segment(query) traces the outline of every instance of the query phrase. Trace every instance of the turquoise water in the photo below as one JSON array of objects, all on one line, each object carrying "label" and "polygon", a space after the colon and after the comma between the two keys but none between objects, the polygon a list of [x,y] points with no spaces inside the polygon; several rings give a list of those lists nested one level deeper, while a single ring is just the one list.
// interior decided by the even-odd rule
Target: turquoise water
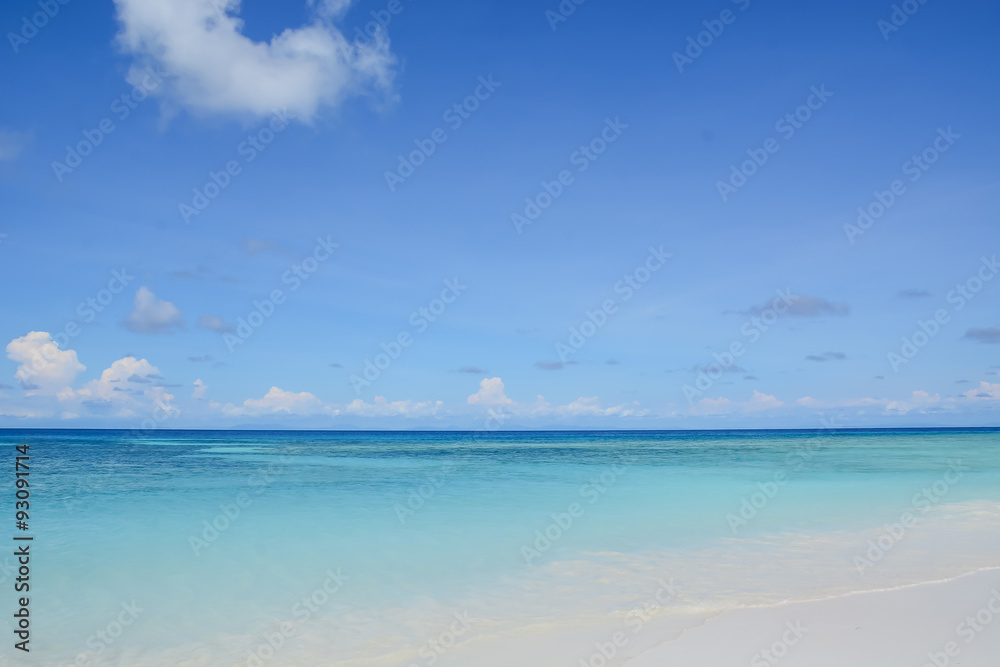
[{"label": "turquoise water", "polygon": [[[995,505],[1000,503],[1000,429],[818,431],[450,433],[400,432],[99,431],[1,430],[0,440],[13,468],[14,445],[29,444],[32,461],[32,653],[16,664],[222,665],[255,664],[250,656],[285,621],[294,629],[265,664],[341,664],[433,664],[418,653],[423,641],[454,623],[454,614],[472,610],[482,631],[547,619],[606,614],[626,608],[663,578],[675,578],[684,591],[677,605],[700,608],[905,582],[924,573],[988,564],[989,553],[977,554],[972,537],[997,528]],[[937,554],[917,537],[900,544],[879,567],[859,579],[849,560],[880,527],[914,506],[914,495],[938,485],[921,522],[965,530],[961,558]],[[13,531],[13,476],[5,476],[2,511]],[[13,610],[12,576],[3,570],[4,603]],[[123,606],[140,610],[128,626],[115,626]],[[733,530],[744,499],[760,505]],[[956,464],[961,476],[944,475]],[[13,658],[9,641],[1,654]]]}]

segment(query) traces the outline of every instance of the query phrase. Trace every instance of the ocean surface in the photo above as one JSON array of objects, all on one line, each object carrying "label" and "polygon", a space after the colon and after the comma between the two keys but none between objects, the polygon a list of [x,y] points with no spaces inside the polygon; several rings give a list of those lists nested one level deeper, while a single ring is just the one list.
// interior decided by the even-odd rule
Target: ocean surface
[{"label": "ocean surface", "polygon": [[0,506],[9,545],[14,529],[13,447],[27,444],[31,455],[31,654],[13,651],[14,557],[0,556],[6,637],[0,660],[22,665],[433,665],[456,644],[489,634],[543,631],[548,628],[657,614],[704,615],[723,608],[821,597],[919,583],[1000,564],[1000,429],[912,429],[892,430],[633,432],[376,432],[0,430],[6,469]]}]

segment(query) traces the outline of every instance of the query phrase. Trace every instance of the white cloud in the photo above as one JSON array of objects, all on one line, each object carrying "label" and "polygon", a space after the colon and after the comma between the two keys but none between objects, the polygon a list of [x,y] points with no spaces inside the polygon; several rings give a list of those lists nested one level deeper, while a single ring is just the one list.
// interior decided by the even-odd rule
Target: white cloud
[{"label": "white cloud", "polygon": [[467,399],[467,404],[478,405],[512,405],[513,401],[506,396],[504,392],[504,383],[500,377],[484,378],[480,383],[480,389],[474,394],[470,395]]},{"label": "white cloud", "polygon": [[230,403],[223,406],[213,403],[211,407],[220,408],[226,416],[255,416],[280,414],[302,416],[326,415],[333,416],[347,414],[364,417],[424,417],[437,415],[443,406],[442,400],[421,402],[409,400],[395,401],[390,402],[384,396],[376,396],[372,404],[357,398],[342,408],[335,405],[326,403],[311,393],[307,392],[294,393],[273,386],[265,396],[259,399],[246,399],[240,407]]},{"label": "white cloud", "polygon": [[366,403],[360,399],[356,399],[343,408],[344,413],[367,417],[380,416],[423,417],[437,415],[443,406],[443,401],[433,401],[419,402],[408,400],[388,402],[383,396],[375,396],[373,403]]},{"label": "white cloud", "polygon": [[963,393],[964,398],[974,401],[993,401],[1000,400],[1000,383],[990,383],[982,380],[978,388],[972,389]]},{"label": "white cloud", "polygon": [[634,402],[633,406],[619,405],[605,408],[601,407],[599,399],[595,397],[581,397],[566,405],[555,408],[554,413],[576,416],[617,416],[621,417],[640,416],[647,415],[646,411],[638,408],[638,402]]},{"label": "white cloud", "polygon": [[123,323],[126,328],[135,333],[169,333],[184,326],[183,316],[173,303],[158,298],[151,290],[143,286],[137,291],[134,301],[134,310]]},{"label": "white cloud", "polygon": [[551,416],[603,416],[636,417],[646,415],[647,411],[640,408],[638,402],[628,405],[621,405],[602,407],[598,397],[581,397],[565,405],[554,407],[539,394],[533,404],[515,402],[506,396],[504,384],[500,377],[482,379],[479,391],[466,398],[469,405],[496,406],[506,406],[505,414],[528,417]]},{"label": "white cloud", "polygon": [[[691,415],[708,416],[736,413],[751,413],[783,407],[784,403],[776,397],[755,390],[748,401],[732,401],[724,396],[716,399],[704,398],[697,402],[691,409]],[[799,400],[800,404],[807,405],[801,401],[814,401],[807,397]]]},{"label": "white cloud", "polygon": [[160,378],[159,370],[145,359],[140,359],[130,356],[114,361],[110,367],[104,370],[99,378],[88,382],[76,391],[69,389],[59,393],[58,398],[63,402],[78,401],[92,413],[110,412],[113,416],[135,418],[157,414],[164,419],[177,416],[180,411],[171,404],[174,398],[164,387],[152,383]]},{"label": "white cloud", "polygon": [[281,414],[301,416],[323,414],[336,414],[336,410],[325,404],[314,395],[308,392],[295,393],[283,390],[273,385],[264,397],[257,399],[246,399],[241,406],[235,406],[231,403],[222,406],[222,412],[228,416],[252,416]]},{"label": "white cloud", "polygon": [[85,370],[85,366],[78,361],[76,352],[72,350],[60,350],[58,344],[52,340],[49,333],[36,331],[11,341],[6,347],[7,357],[20,364],[15,376],[27,395],[46,394],[54,394],[70,385],[78,373]]},{"label": "white cloud", "polygon": [[381,30],[371,44],[350,43],[327,19],[340,14],[350,2],[343,0],[327,0],[313,4],[317,17],[310,24],[276,34],[267,42],[256,42],[242,34],[243,22],[238,16],[241,0],[115,0],[121,28],[118,38],[122,47],[140,59],[129,80],[140,79],[142,66],[149,63],[164,71],[166,79],[153,93],[167,96],[171,102],[198,112],[263,117],[283,108],[308,122],[322,106],[335,106],[347,97],[374,89],[386,90],[390,87],[396,61]]},{"label": "white cloud", "polygon": [[772,395],[768,395],[757,390],[754,390],[753,395],[750,400],[741,404],[744,411],[749,412],[754,412],[758,411],[778,408],[784,406],[783,402]]},{"label": "white cloud", "polygon": [[192,395],[192,399],[202,399],[205,397],[205,393],[207,389],[207,385],[200,379],[197,379],[193,382],[194,388]]}]

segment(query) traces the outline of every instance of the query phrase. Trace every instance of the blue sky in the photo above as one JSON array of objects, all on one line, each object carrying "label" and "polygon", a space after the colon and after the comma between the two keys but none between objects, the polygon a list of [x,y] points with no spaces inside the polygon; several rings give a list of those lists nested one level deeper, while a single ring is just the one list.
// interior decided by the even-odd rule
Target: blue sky
[{"label": "blue sky", "polygon": [[993,280],[998,250],[997,9],[977,3],[893,3],[629,2],[423,2],[419,0],[292,3],[135,0],[94,3],[5,2],[0,131],[0,274],[3,296],[0,426],[440,428],[686,428],[956,425],[1000,424],[1000,279]]}]

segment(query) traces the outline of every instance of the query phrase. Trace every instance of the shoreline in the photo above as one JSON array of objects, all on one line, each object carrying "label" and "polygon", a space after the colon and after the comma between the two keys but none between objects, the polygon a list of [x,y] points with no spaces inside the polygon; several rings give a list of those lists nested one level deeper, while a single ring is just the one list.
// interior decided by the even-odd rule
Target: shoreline
[{"label": "shoreline", "polygon": [[[546,622],[496,634],[471,637],[439,657],[437,667],[616,667],[662,667],[672,664],[686,667],[773,666],[767,655],[788,667],[925,667],[931,654],[948,658],[948,665],[967,667],[994,667],[1000,650],[1000,566],[990,566],[945,579],[906,584],[887,589],[851,592],[822,598],[755,605],[744,605],[711,611],[663,610],[635,633],[609,620],[563,626]],[[992,603],[992,618],[978,633],[968,626],[960,636],[954,629]],[[409,662],[343,661],[337,665],[425,665],[424,661],[416,659]],[[958,653],[949,657],[946,648]]]}]

